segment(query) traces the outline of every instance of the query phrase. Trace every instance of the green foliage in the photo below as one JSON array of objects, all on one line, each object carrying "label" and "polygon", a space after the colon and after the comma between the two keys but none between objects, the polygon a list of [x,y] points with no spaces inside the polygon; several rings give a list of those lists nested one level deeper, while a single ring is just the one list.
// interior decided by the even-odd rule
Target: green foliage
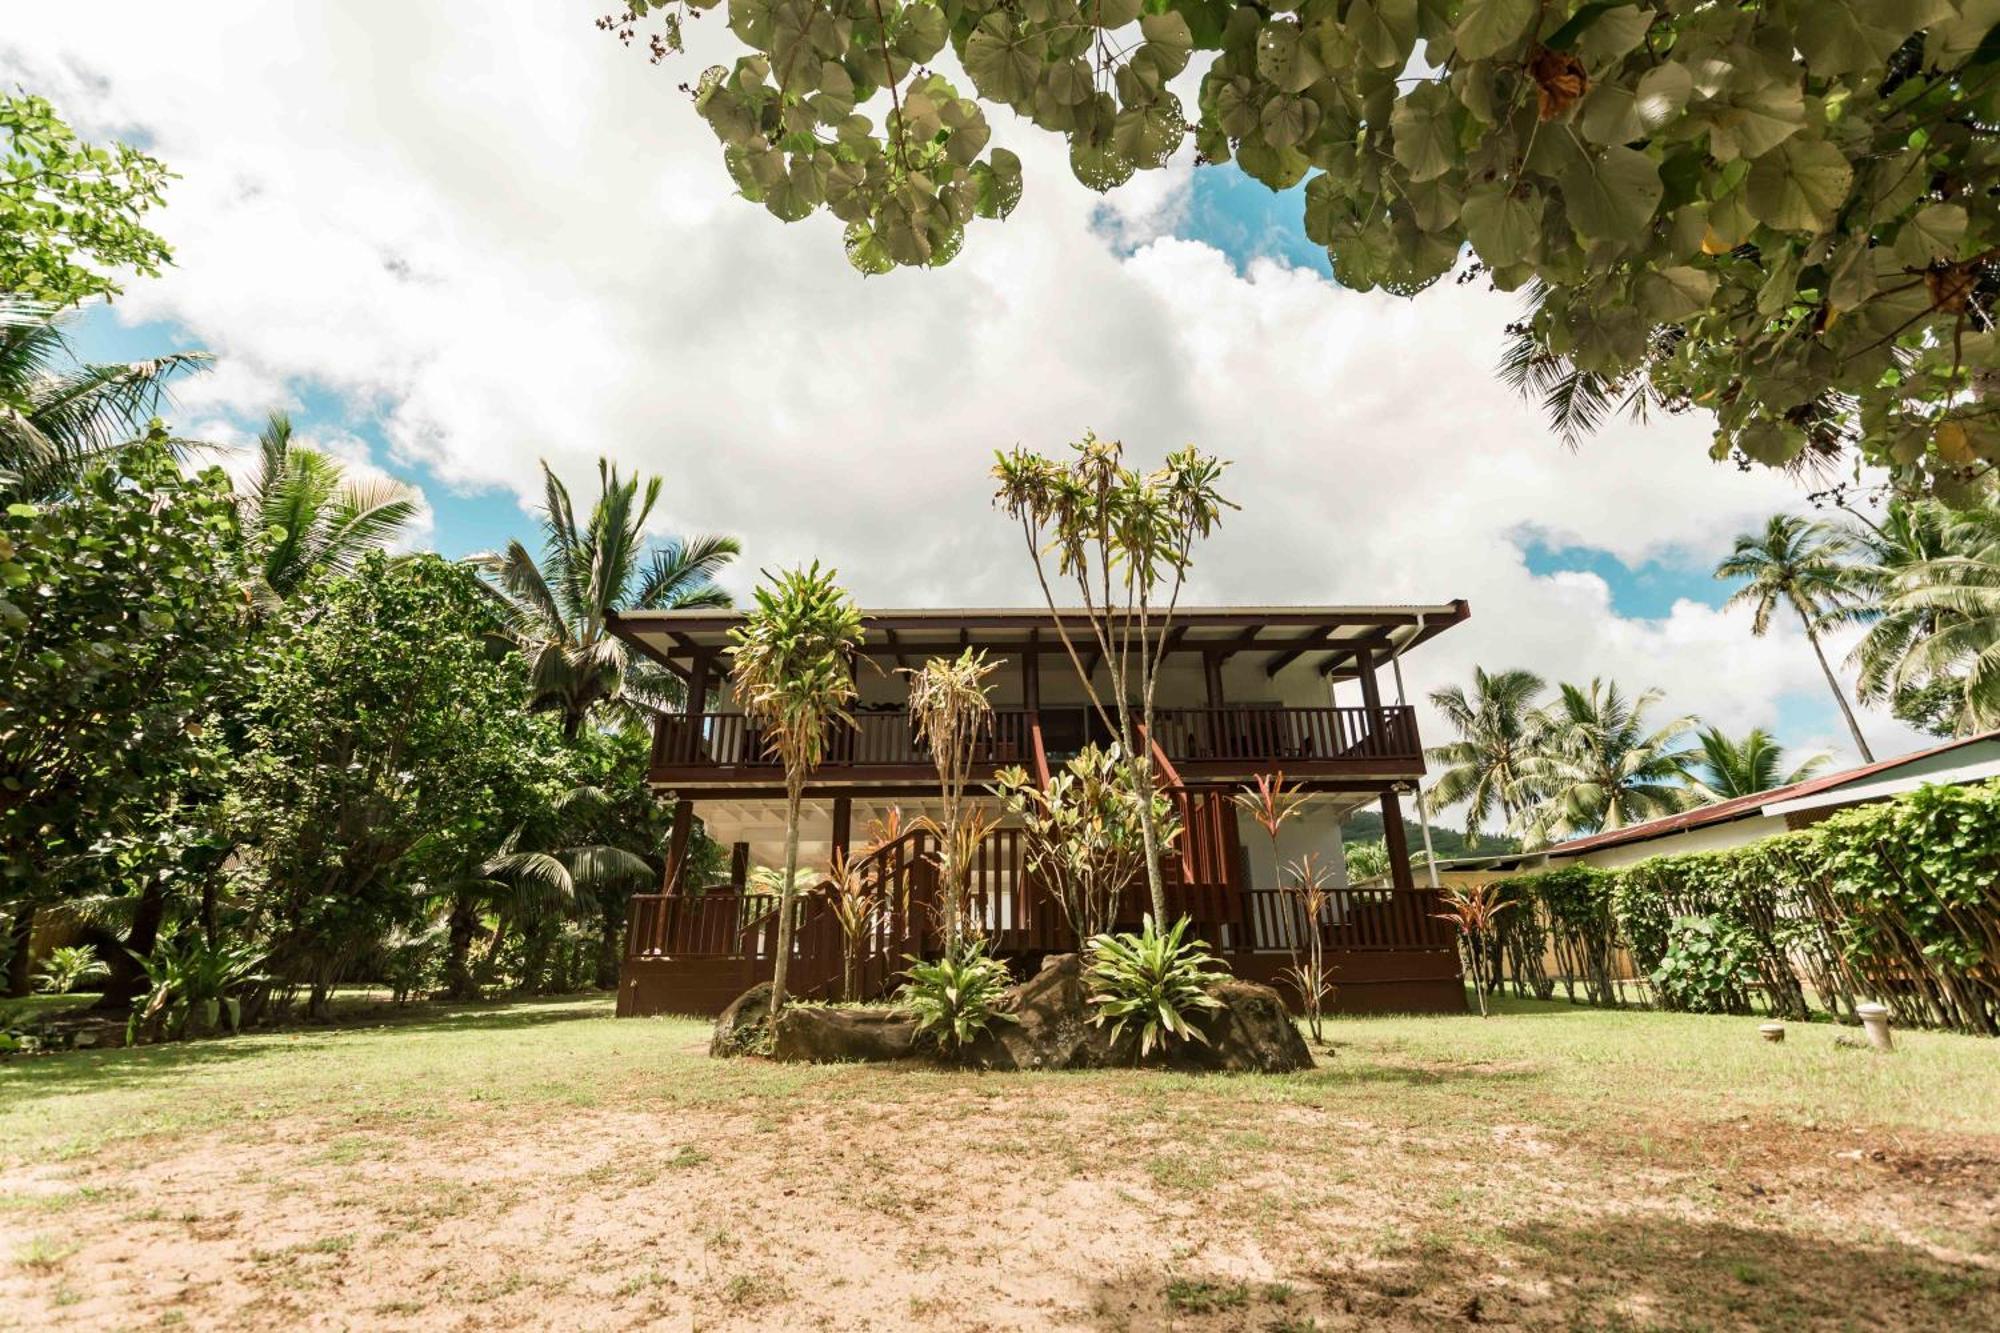
[{"label": "green foliage", "polygon": [[37,977],[38,989],[47,994],[68,994],[88,982],[100,980],[109,974],[109,968],[97,955],[96,950],[87,945],[58,946],[50,950]]},{"label": "green foliage", "polygon": [[392,481],[358,481],[347,478],[345,465],[333,455],[293,444],[290,418],[273,412],[258,439],[259,465],[241,498],[245,527],[266,535],[262,566],[265,589],[280,599],[296,594],[310,579],[330,573],[349,573],[366,553],[389,545],[418,517],[420,501],[407,487]]},{"label": "green foliage", "polygon": [[[1986,316],[1996,280],[1995,146],[1983,127],[2000,115],[1991,0],[1768,0],[1723,5],[1671,0],[1316,0],[1275,8],[1237,0],[1140,0],[861,4],[851,0],[731,0],[728,27],[747,52],[702,74],[695,100],[742,195],[789,221],[823,210],[848,223],[846,253],[865,272],[948,261],[973,216],[1005,217],[1021,195],[1020,161],[989,143],[983,104],[1004,107],[1066,141],[1072,173],[1099,191],[1166,164],[1190,136],[1202,162],[1230,161],[1275,191],[1302,188],[1304,224],[1344,287],[1415,294],[1452,270],[1467,246],[1499,288],[1535,290],[1513,366],[1524,388],[1546,395],[1560,427],[1587,431],[1615,401],[1716,412],[1715,456],[1783,466],[1848,450],[1961,501],[1987,487],[2000,442],[1980,381],[2000,359]],[[678,47],[683,3],[650,4],[656,52]],[[1213,52],[1191,109],[1173,87],[1195,52]],[[928,67],[946,43],[971,82],[970,96]]]},{"label": "green foliage", "polygon": [[[1560,956],[1565,936],[1628,949],[1667,1007],[1744,1013],[1753,987],[1780,1016],[1804,1019],[1810,994],[1831,1011],[1851,1014],[1857,1001],[1876,997],[1894,1004],[1900,1021],[2000,1035],[2000,981],[1993,975],[2000,925],[2000,782],[1972,786],[1926,787],[1895,800],[1845,810],[1813,828],[1718,852],[1656,857],[1610,872],[1579,865],[1507,879],[1501,888],[1532,907],[1511,925],[1530,920],[1556,937]],[[1518,990],[1530,981],[1517,955],[1509,954]]]},{"label": "green foliage", "polygon": [[148,423],[164,401],[168,384],[177,376],[206,364],[206,356],[196,353],[169,354],[129,363],[86,364],[78,359],[66,335],[67,317],[49,304],[0,291],[0,499],[24,502],[58,499],[70,492],[89,468],[148,433]]},{"label": "green foliage", "polygon": [[251,945],[212,945],[193,935],[182,942],[161,941],[149,955],[134,955],[146,974],[151,989],[136,1003],[127,1030],[127,1043],[168,1038],[184,1039],[198,1032],[215,1030],[225,1016],[232,1032],[241,1025],[240,990],[265,979],[255,972],[264,955]]},{"label": "green foliage", "polygon": [[1385,838],[1346,843],[1344,852],[1349,882],[1357,885],[1386,882],[1392,872]]},{"label": "green foliage", "polygon": [[1211,1011],[1222,1007],[1211,991],[1228,974],[1212,967],[1214,960],[1201,940],[1183,940],[1190,923],[1185,916],[1163,932],[1149,913],[1144,916],[1141,933],[1100,934],[1089,942],[1087,979],[1092,986],[1093,1023],[1111,1025],[1114,1038],[1122,1035],[1128,1024],[1138,1029],[1140,1058],[1177,1040],[1192,1040],[1207,1044],[1207,1036],[1191,1023],[1198,1011]]},{"label": "green foliage", "polygon": [[[1132,769],[1115,743],[1109,750],[1091,745],[1074,755],[1051,776],[1046,789],[1037,786],[1025,769],[1013,768],[996,774],[996,786],[1010,815],[1022,824],[1029,868],[1060,906],[1079,947],[1113,927],[1124,892],[1144,869],[1144,837]],[[1172,828],[1174,817],[1169,798],[1157,791],[1153,796],[1156,827]]]},{"label": "green foliage", "polygon": [[[1525,769],[1541,740],[1542,715],[1538,700],[1547,687],[1541,677],[1522,669],[1506,670],[1491,674],[1475,666],[1472,694],[1454,685],[1431,691],[1430,700],[1457,734],[1458,740],[1426,750],[1428,760],[1445,767],[1426,797],[1432,810],[1465,804],[1465,847],[1477,848],[1482,827],[1496,813],[1508,827],[1532,800]],[[1453,850],[1439,845],[1440,855]]]},{"label": "green foliage", "polygon": [[160,436],[90,470],[67,501],[42,505],[14,503],[0,513],[0,838],[0,897],[46,896],[141,849],[143,821],[169,803],[190,772],[215,763],[211,708],[231,687],[247,625],[248,583],[230,484],[218,468],[185,477]]},{"label": "green foliage", "polygon": [[897,992],[898,1001],[916,1017],[918,1034],[936,1042],[945,1052],[956,1052],[988,1030],[994,1021],[1018,1021],[1013,1015],[997,1011],[995,1004],[1012,980],[1005,963],[987,955],[984,940],[972,940],[933,962],[913,958],[905,983]]},{"label": "green foliage", "polygon": [[1696,720],[1684,715],[1651,729],[1646,713],[1662,696],[1654,689],[1630,698],[1614,683],[1593,679],[1587,687],[1563,683],[1559,699],[1539,724],[1539,738],[1531,754],[1521,763],[1523,786],[1537,801],[1520,816],[1528,845],[1624,826],[1683,810],[1691,799],[1684,781],[1692,755],[1684,743]]},{"label": "green foliage", "polygon": [[83,143],[44,98],[31,95],[0,95],[0,133],[5,135],[5,156],[0,161],[0,292],[16,293],[60,307],[123,290],[105,270],[131,269],[155,277],[172,254],[163,240],[140,223],[146,213],[161,202],[170,173],[159,161],[121,142],[105,147]]},{"label": "green foliage", "polygon": [[1668,1008],[1699,1013],[1748,1013],[1746,983],[1754,979],[1757,942],[1747,929],[1715,916],[1684,916],[1675,918],[1666,931],[1664,951],[1657,966],[1648,975]]},{"label": "green foliage", "polygon": [[554,728],[519,711],[519,664],[492,651],[493,613],[471,570],[427,555],[394,562],[376,552],[350,575],[328,581],[311,604],[298,607],[271,631],[248,704],[244,753],[231,802],[232,821],[248,857],[252,923],[271,930],[271,968],[286,980],[311,984],[317,1008],[336,979],[389,929],[414,921],[413,882],[444,881],[485,856],[521,822],[521,803],[546,810],[573,776]]},{"label": "green foliage", "polygon": [[1716,727],[1707,727],[1698,734],[1700,754],[1690,774],[1690,783],[1704,802],[1715,802],[1751,795],[1804,781],[1823,769],[1828,759],[1824,753],[1812,754],[1795,765],[1788,764],[1785,748],[1763,729],[1754,728],[1739,739],[1730,737]]}]

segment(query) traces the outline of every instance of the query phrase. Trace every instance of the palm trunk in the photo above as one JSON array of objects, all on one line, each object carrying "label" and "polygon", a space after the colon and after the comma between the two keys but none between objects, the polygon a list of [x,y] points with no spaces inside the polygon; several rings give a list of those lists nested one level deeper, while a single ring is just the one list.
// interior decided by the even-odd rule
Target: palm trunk
[{"label": "palm trunk", "polygon": [[1141,825],[1149,892],[1154,920],[1157,927],[1164,929],[1167,921],[1159,839],[1152,802],[1153,788],[1151,759],[1149,754],[1135,758],[1135,775],[1138,780]]},{"label": "palm trunk", "polygon": [[785,867],[779,894],[779,916],[770,1010],[770,1017],[774,1023],[785,999],[788,965],[793,935],[792,909],[798,856],[800,810],[802,802],[803,779],[789,780]]},{"label": "palm trunk", "polygon": [[1833,671],[1821,646],[1818,635],[1802,611],[1800,617],[1822,671],[1864,763],[1875,763],[1871,749],[1861,731],[1838,678]]}]

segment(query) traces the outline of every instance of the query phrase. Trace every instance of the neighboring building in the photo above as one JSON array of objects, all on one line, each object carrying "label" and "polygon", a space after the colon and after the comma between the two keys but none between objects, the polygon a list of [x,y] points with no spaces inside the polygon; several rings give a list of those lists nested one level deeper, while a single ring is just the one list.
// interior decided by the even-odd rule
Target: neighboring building
[{"label": "neighboring building", "polygon": [[1463,857],[1439,863],[1446,884],[1481,884],[1518,872],[1579,863],[1605,868],[1623,867],[1655,856],[1725,850],[1814,824],[1843,809],[1888,800],[1926,785],[1966,784],[2000,777],[2000,732],[1989,732],[1902,756],[1558,844],[1542,850],[1483,857]]},{"label": "neighboring building", "polygon": [[[1435,893],[1413,884],[1401,808],[1425,771],[1414,711],[1402,698],[1400,657],[1470,614],[1461,601],[1432,606],[1182,608],[1169,631],[1156,699],[1155,753],[1186,830],[1166,864],[1170,912],[1191,915],[1199,932],[1238,975],[1278,982],[1303,925],[1280,888],[1268,838],[1234,808],[1235,791],[1277,770],[1319,798],[1283,831],[1277,861],[1316,851],[1344,886],[1321,926],[1342,1010],[1458,1010],[1465,1004],[1452,932],[1434,913]],[[866,665],[858,669],[854,728],[840,728],[808,788],[800,865],[823,870],[832,855],[868,846],[868,830],[896,809],[906,831],[865,860],[896,905],[865,943],[863,992],[884,994],[909,955],[935,951],[926,911],[934,837],[908,821],[937,809],[939,782],[906,712],[906,678],[896,670],[976,646],[1003,664],[991,681],[995,714],[973,775],[981,796],[997,769],[1019,764],[1040,782],[1085,744],[1106,740],[1048,610],[879,610],[864,613]],[[687,681],[688,713],[662,719],[656,728],[650,782],[676,800],[667,883],[632,902],[619,1013],[714,1012],[772,970],[774,899],[747,884],[750,866],[783,866],[783,773],[729,697],[728,633],[743,620],[740,611],[630,612],[613,617],[616,634]],[[987,837],[973,880],[975,907],[996,950],[1024,969],[1075,945],[1060,910],[1027,873],[1021,831],[1004,823]],[[842,984],[840,937],[823,897],[811,895],[800,910],[789,980],[800,995],[832,997]],[[1367,805],[1382,812],[1393,871],[1389,888],[1346,890],[1340,832],[1347,813]],[[728,883],[691,885],[678,879],[695,817],[712,839],[731,849]],[[1081,613],[1063,613],[1100,693],[1109,683]],[[1147,899],[1143,879],[1126,897],[1132,925]]]}]

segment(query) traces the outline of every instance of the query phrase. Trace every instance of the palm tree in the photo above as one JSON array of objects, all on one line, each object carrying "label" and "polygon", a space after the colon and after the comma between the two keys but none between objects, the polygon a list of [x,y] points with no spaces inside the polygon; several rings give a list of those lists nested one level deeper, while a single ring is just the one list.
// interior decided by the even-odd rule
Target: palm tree
[{"label": "palm tree", "polygon": [[1534,800],[1521,769],[1534,753],[1545,722],[1536,702],[1547,686],[1541,677],[1520,668],[1490,674],[1475,666],[1472,696],[1456,685],[1433,691],[1429,699],[1458,733],[1458,740],[1427,749],[1429,760],[1446,767],[1426,797],[1429,809],[1466,803],[1465,833],[1469,846],[1476,846],[1481,827],[1496,810],[1507,826]]},{"label": "palm tree", "polygon": [[2000,595],[2000,510],[1991,505],[1957,513],[1937,504],[1896,501],[1881,524],[1856,532],[1856,542],[1867,558],[1854,569],[1855,582],[1865,600],[1859,617],[1873,622],[1852,657],[1860,666],[1858,692],[1864,699],[1890,699],[1900,717],[1934,714],[1924,725],[1962,735],[2000,722]]},{"label": "palm tree", "polygon": [[471,557],[487,576],[486,586],[502,607],[507,633],[530,663],[529,709],[562,713],[564,735],[574,741],[594,707],[607,702],[643,716],[678,705],[680,685],[663,667],[632,656],[627,644],[609,631],[608,613],[622,609],[648,610],[728,607],[731,598],[712,579],[742,549],[734,538],[711,536],[665,540],[645,554],[642,531],[661,493],[661,479],[627,481],[605,460],[599,460],[600,495],[583,526],[577,523],[568,491],[545,462],[544,550],[540,564],[518,539],[504,551]]},{"label": "palm tree", "polygon": [[59,492],[76,480],[91,462],[132,442],[166,400],[169,380],[208,363],[205,353],[180,353],[123,364],[91,364],[78,361],[64,332],[63,320],[51,306],[10,294],[0,294],[0,494],[33,501]]},{"label": "palm tree", "polygon": [[1740,534],[1731,553],[1715,569],[1716,578],[1746,580],[1724,606],[1753,606],[1752,634],[1761,637],[1769,630],[1772,616],[1781,603],[1789,605],[1798,616],[1860,754],[1867,763],[1874,757],[1820,642],[1819,630],[1850,612],[1853,599],[1852,544],[1848,537],[1830,525],[1780,513],[1769,519],[1762,534]]},{"label": "palm tree", "polygon": [[1787,769],[1784,747],[1762,728],[1754,728],[1740,739],[1732,739],[1716,727],[1708,727],[1697,736],[1701,751],[1690,774],[1690,785],[1702,800],[1710,803],[1758,793],[1804,781],[1823,769],[1829,759],[1824,753],[1814,753]]},{"label": "palm tree", "polygon": [[858,610],[831,570],[822,571],[816,560],[809,569],[781,571],[756,589],[756,608],[732,632],[732,681],[737,704],[764,735],[768,750],[785,768],[787,797],[786,862],[779,884],[778,935],[770,1012],[774,1020],[784,1001],[796,895],[800,809],[805,782],[824,757],[828,733],[835,722],[853,725],[847,706],[857,695],[851,666],[864,637]]},{"label": "palm tree", "polygon": [[1531,760],[1523,763],[1524,785],[1544,795],[1520,817],[1524,837],[1532,844],[1621,827],[1685,809],[1690,794],[1684,780],[1693,755],[1682,740],[1697,726],[1693,716],[1680,716],[1650,731],[1644,714],[1663,696],[1655,689],[1628,699],[1616,684],[1593,679],[1587,688],[1565,683],[1549,717],[1545,739]]},{"label": "palm tree", "polygon": [[390,545],[418,517],[419,499],[398,482],[349,480],[343,462],[329,454],[293,443],[293,426],[286,413],[272,412],[258,440],[259,466],[240,491],[239,504],[246,530],[268,533],[271,539],[263,558],[263,584],[277,600],[289,597],[317,572],[348,573],[367,552]]}]

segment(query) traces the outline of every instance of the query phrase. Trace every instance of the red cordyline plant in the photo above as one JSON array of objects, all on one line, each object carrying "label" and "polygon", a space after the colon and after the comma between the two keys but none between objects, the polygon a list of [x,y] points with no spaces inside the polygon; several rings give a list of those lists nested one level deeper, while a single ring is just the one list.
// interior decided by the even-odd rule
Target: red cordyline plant
[{"label": "red cordyline plant", "polygon": [[1337,885],[1331,868],[1323,863],[1316,853],[1308,853],[1285,867],[1284,890],[1298,908],[1307,944],[1307,955],[1304,962],[1295,961],[1286,973],[1298,988],[1313,1040],[1323,1042],[1322,1015],[1325,1001],[1333,990],[1324,957],[1322,926]]},{"label": "red cordyline plant", "polygon": [[1487,1017],[1485,960],[1491,956],[1491,935],[1500,913],[1517,905],[1514,901],[1501,898],[1497,884],[1452,888],[1443,894],[1444,911],[1433,915],[1438,919],[1453,923],[1466,947],[1468,967],[1482,1017]]}]

